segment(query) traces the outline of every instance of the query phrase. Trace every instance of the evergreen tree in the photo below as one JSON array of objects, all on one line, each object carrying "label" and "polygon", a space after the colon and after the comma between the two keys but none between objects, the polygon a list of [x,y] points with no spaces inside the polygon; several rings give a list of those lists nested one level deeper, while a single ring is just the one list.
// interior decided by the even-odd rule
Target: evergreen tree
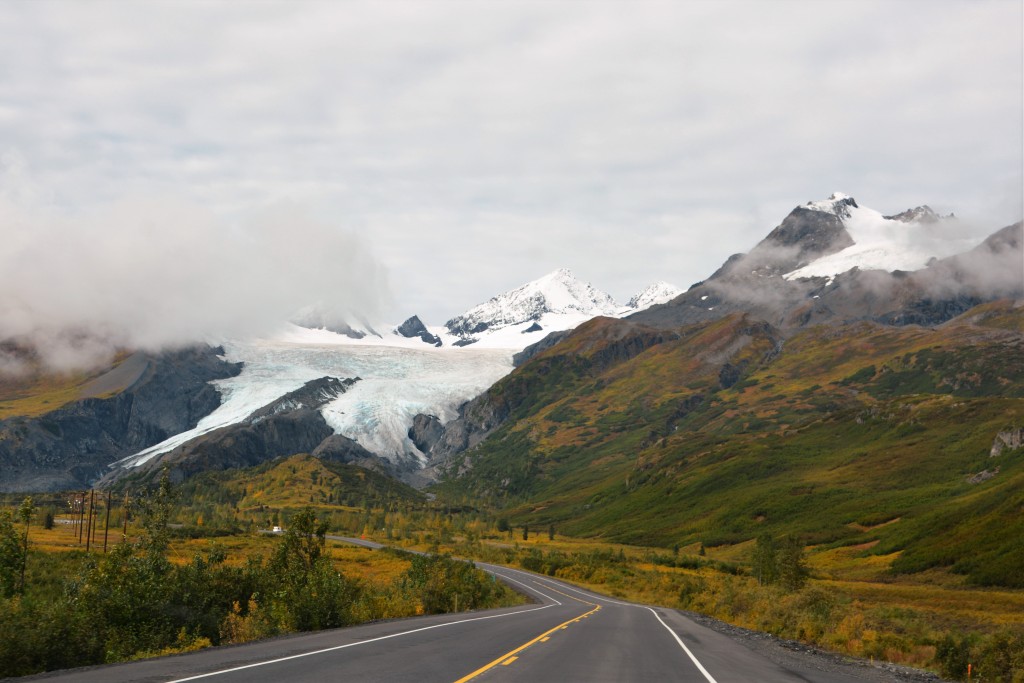
[{"label": "evergreen tree", "polygon": [[785,538],[777,552],[778,581],[788,590],[793,591],[800,589],[806,583],[809,573],[804,560],[803,551],[803,545],[797,537],[790,535]]},{"label": "evergreen tree", "polygon": [[22,557],[19,587],[19,592],[24,592],[25,574],[27,564],[28,550],[28,539],[30,522],[35,510],[35,506],[32,497],[26,497],[19,508],[18,515],[24,525],[24,530],[22,542]]},{"label": "evergreen tree", "polygon": [[22,547],[10,510],[0,510],[0,597],[11,597],[17,592],[19,572],[23,562]]},{"label": "evergreen tree", "polygon": [[752,562],[754,574],[758,581],[759,585],[770,585],[778,581],[779,571],[775,543],[770,534],[764,533],[757,538]]},{"label": "evergreen tree", "polygon": [[169,536],[168,525],[177,500],[177,492],[172,488],[166,467],[162,472],[157,489],[138,501],[139,513],[139,520],[144,530],[144,536],[141,542],[142,547],[149,555],[164,557],[169,545]]}]

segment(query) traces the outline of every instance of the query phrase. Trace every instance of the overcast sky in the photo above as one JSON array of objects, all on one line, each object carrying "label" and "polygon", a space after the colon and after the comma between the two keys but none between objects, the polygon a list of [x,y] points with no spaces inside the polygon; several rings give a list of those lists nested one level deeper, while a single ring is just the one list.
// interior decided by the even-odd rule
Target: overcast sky
[{"label": "overcast sky", "polygon": [[[288,247],[287,259],[234,260],[223,268],[262,269],[261,280],[335,290],[309,293],[310,302],[338,297],[348,305],[388,283],[390,301],[367,298],[367,313],[394,323],[415,312],[435,325],[485,299],[562,266],[622,301],[653,280],[666,280],[684,288],[712,273],[730,253],[748,250],[798,204],[842,191],[887,214],[923,203],[965,218],[980,237],[1022,217],[1022,1],[762,1],[750,2],[247,2],[0,2],[0,196],[18,208],[0,232],[26,243],[43,234],[48,241],[29,250],[45,273],[47,254],[69,248],[59,235],[90,227],[98,250],[130,261],[151,242],[171,254],[125,272],[80,244],[83,264],[59,263],[82,277],[141,277],[176,257],[184,271],[216,267],[210,252]],[[191,215],[198,225],[179,239],[124,241],[137,223],[169,231]],[[307,273],[335,264],[351,276],[325,279]],[[185,239],[206,243],[194,264]],[[353,269],[352,254],[376,264]],[[45,214],[46,231],[32,227]]]}]

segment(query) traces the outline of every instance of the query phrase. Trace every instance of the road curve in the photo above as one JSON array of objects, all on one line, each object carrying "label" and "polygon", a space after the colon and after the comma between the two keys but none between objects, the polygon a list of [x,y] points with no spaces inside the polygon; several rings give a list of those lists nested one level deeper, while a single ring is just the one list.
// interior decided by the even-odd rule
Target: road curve
[{"label": "road curve", "polygon": [[[648,607],[602,596],[555,579],[505,567],[480,563],[476,565],[534,597],[536,604],[470,613],[417,617],[331,630],[136,662],[38,675],[31,679],[82,683],[163,682],[253,683],[346,681],[431,682],[622,682],[677,681],[697,683],[755,682],[760,683],[854,683],[862,679],[843,673],[780,666],[733,639],[699,625],[674,610]],[[373,542],[334,537],[372,547],[380,547]]]}]

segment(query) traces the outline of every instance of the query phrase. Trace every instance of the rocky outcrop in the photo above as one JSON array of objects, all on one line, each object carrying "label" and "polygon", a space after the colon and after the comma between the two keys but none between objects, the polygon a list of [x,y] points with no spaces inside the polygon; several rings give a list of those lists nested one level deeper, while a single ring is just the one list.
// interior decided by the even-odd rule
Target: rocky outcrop
[{"label": "rocky outcrop", "polygon": [[361,378],[347,378],[343,380],[332,377],[323,377],[309,382],[296,390],[288,393],[269,404],[255,411],[245,419],[245,423],[253,424],[280,413],[303,409],[317,409],[332,401],[345,392]]},{"label": "rocky outcrop", "polygon": [[373,469],[388,474],[393,474],[389,461],[367,450],[354,440],[339,434],[332,434],[322,441],[312,452],[312,456],[325,460],[357,465],[369,469]]},{"label": "rocky outcrop", "polygon": [[418,316],[414,315],[394,329],[396,333],[407,338],[419,338],[425,343],[438,347],[442,347],[442,340],[429,332]]},{"label": "rocky outcrop", "polygon": [[352,440],[324,442],[335,434],[318,409],[341,395],[359,380],[323,377],[311,381],[253,412],[243,421],[204,434],[170,451],[156,456],[137,468],[115,470],[102,483],[108,483],[125,476],[146,479],[166,467],[177,481],[203,471],[252,466],[274,458],[301,453],[312,453],[319,456],[348,461],[368,457],[368,453]]},{"label": "rocky outcrop", "polygon": [[490,391],[460,406],[458,417],[445,425],[444,432],[429,452],[429,467],[434,473],[453,456],[475,446],[486,438],[506,421],[511,413],[511,408],[507,401],[500,397],[492,396]]},{"label": "rocky outcrop", "polygon": [[998,432],[994,440],[990,452],[990,457],[998,457],[1005,451],[1009,450],[1011,451],[1016,450],[1024,446],[1024,428],[1014,428]]},{"label": "rocky outcrop", "polygon": [[134,381],[116,395],[108,398],[87,398],[73,402],[40,417],[30,418],[15,417],[0,422],[0,491],[48,491],[88,487],[97,481],[114,461],[137,452],[193,427],[220,404],[220,394],[209,381],[238,375],[242,366],[222,360],[223,349],[201,346],[156,354],[140,353],[131,358]]},{"label": "rocky outcrop", "polygon": [[413,424],[408,431],[408,436],[413,443],[422,453],[428,454],[444,434],[444,427],[438,418],[432,415],[418,414],[413,418]]},{"label": "rocky outcrop", "polygon": [[712,275],[712,279],[733,278],[746,279],[782,274],[796,269],[819,257],[837,252],[855,243],[843,224],[843,218],[849,216],[848,209],[858,207],[853,197],[846,197],[833,201],[831,210],[825,211],[813,208],[797,207],[757,245],[747,254],[731,258],[719,271]]},{"label": "rocky outcrop", "polygon": [[135,470],[122,472],[143,480],[151,478],[165,467],[169,470],[173,481],[179,481],[204,471],[249,467],[278,457],[313,451],[334,432],[317,409],[300,408],[290,411],[274,414],[252,423],[245,422],[221,428],[200,436],[166,453],[158,455]]},{"label": "rocky outcrop", "polygon": [[570,335],[572,330],[551,332],[539,341],[526,347],[521,351],[513,354],[513,363],[514,367],[518,367],[538,354],[552,347]]},{"label": "rocky outcrop", "polygon": [[922,205],[902,212],[894,215],[884,216],[885,219],[898,221],[906,223],[918,223],[931,224],[939,222],[940,218],[928,205]]}]

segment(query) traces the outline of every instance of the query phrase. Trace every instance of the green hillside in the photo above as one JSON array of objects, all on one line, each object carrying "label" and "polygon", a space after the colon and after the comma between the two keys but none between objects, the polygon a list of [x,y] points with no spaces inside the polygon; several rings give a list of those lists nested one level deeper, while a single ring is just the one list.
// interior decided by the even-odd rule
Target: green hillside
[{"label": "green hillside", "polygon": [[277,459],[251,468],[223,470],[203,473],[187,480],[180,485],[182,499],[187,505],[187,518],[181,520],[192,523],[201,519],[205,525],[238,526],[251,520],[262,525],[277,524],[273,520],[276,512],[286,516],[295,510],[311,507],[338,523],[346,514],[365,515],[368,511],[421,505],[425,500],[425,495],[396,480],[377,472],[353,465],[317,458],[307,454],[298,454],[290,457]]},{"label": "green hillside", "polygon": [[599,318],[580,327],[565,341],[530,361],[490,390],[487,400],[505,405],[511,417],[489,439],[453,460],[438,491],[457,499],[478,497],[507,510],[514,521],[556,525],[567,534],[645,545],[736,545],[765,532],[798,534],[807,544],[828,547],[867,545],[865,552],[893,556],[891,571],[912,572],[943,566],[977,584],[1024,587],[1024,448],[989,456],[997,434],[1024,427],[1024,309],[1001,302],[982,306],[938,328],[889,327],[868,323],[808,328],[787,339],[768,326],[739,315],[666,333],[627,322]]}]

